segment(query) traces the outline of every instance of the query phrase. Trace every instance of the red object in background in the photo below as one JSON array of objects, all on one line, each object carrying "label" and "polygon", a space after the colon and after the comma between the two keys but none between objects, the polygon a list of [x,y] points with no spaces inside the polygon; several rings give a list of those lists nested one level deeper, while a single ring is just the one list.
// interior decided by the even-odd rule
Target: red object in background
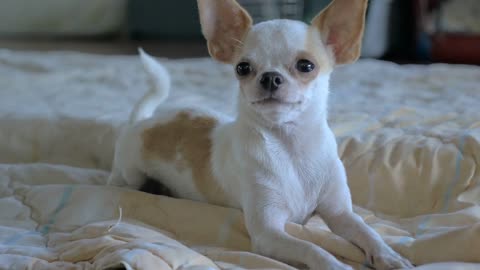
[{"label": "red object in background", "polygon": [[476,64],[480,64],[480,36],[448,33],[437,33],[432,36],[431,56],[434,61],[454,63]]},{"label": "red object in background", "polygon": [[[430,60],[436,62],[454,63],[473,64],[480,65],[480,35],[476,34],[453,33],[440,31],[429,34],[430,51],[428,52],[430,56]],[[418,38],[421,34],[427,32],[424,28],[424,24],[426,18],[426,14],[439,7],[442,0],[412,0],[414,4],[413,3],[416,25],[417,44],[419,42]]]}]

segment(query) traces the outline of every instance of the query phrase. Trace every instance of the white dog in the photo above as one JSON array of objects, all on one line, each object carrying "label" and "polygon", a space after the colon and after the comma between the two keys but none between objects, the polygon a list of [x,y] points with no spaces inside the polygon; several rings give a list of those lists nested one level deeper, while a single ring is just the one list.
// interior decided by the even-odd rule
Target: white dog
[{"label": "white dog", "polygon": [[249,14],[233,0],[198,0],[202,31],[207,40],[210,54],[216,60],[234,65],[240,86],[238,97],[238,116],[233,120],[204,108],[174,108],[163,103],[153,117],[149,118],[157,105],[167,98],[170,85],[168,74],[164,68],[141,51],[141,58],[153,82],[153,88],[136,107],[131,118],[131,123],[121,134],[117,142],[113,170],[109,182],[113,184],[126,184],[138,188],[147,176],[162,182],[174,196],[242,209],[254,251],[285,262],[306,264],[311,269],[352,269],[315,244],[295,238],[284,232],[287,221],[302,223],[314,213],[321,216],[332,231],[357,245],[365,252],[368,264],[378,269],[409,268],[413,266],[384,243],[380,236],[352,211],[351,195],[347,185],[345,169],[338,156],[336,140],[327,122],[327,102],[330,75],[335,66],[356,61],[360,54],[367,0],[335,0],[308,25],[298,21],[286,20],[273,20],[253,25]]}]

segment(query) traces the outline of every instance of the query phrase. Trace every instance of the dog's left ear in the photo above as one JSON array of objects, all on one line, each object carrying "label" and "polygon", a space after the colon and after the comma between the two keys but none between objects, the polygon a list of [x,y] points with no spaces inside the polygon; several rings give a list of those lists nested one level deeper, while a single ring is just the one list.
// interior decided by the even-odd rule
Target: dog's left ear
[{"label": "dog's left ear", "polygon": [[327,46],[331,46],[334,54],[336,64],[338,65],[351,63],[355,61],[360,57],[362,40],[363,36],[365,22],[365,18],[368,2],[368,0],[333,0],[333,2],[313,19],[311,24],[319,30],[323,41]]},{"label": "dog's left ear", "polygon": [[252,26],[252,20],[249,14],[234,0],[197,0],[199,11],[202,32],[207,41],[210,55],[216,60],[227,63],[232,63],[238,50],[242,45],[243,40]]}]

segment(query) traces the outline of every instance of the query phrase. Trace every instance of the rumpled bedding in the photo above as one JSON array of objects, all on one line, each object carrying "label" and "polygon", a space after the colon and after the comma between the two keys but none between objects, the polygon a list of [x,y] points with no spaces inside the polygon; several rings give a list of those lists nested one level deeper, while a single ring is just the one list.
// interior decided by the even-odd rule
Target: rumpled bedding
[{"label": "rumpled bedding", "polygon": [[[0,269],[296,269],[292,266],[250,252],[250,239],[240,210],[154,195],[122,187],[105,186],[112,161],[114,143],[120,127],[124,124],[133,105],[147,89],[147,79],[136,56],[104,56],[65,52],[36,53],[0,50]],[[332,78],[329,120],[339,142],[339,153],[346,167],[356,212],[385,239],[387,243],[422,269],[480,269],[480,181],[478,168],[480,155],[480,67],[436,64],[428,66],[396,64],[374,60],[361,60],[355,64],[337,69]],[[232,68],[207,59],[161,60],[171,72],[173,87],[169,102],[175,104],[202,104],[231,115],[235,112],[236,84]],[[362,252],[355,246],[331,233],[321,218],[314,216],[305,225],[287,224],[287,231],[293,235],[317,244],[358,269],[368,269]]]}]

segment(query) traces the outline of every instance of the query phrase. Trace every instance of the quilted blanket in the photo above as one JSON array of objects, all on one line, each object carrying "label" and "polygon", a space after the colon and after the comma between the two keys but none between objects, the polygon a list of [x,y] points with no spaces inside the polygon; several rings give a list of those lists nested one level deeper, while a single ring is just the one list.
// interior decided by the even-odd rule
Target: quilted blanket
[{"label": "quilted blanket", "polygon": [[[105,185],[112,161],[114,142],[133,105],[147,89],[147,80],[138,58],[133,56],[104,56],[65,52],[38,53],[0,50],[0,269],[294,269],[294,267],[251,252],[249,239],[240,210],[154,195],[121,187],[110,187]],[[355,64],[340,68],[333,74],[329,118],[339,143],[339,153],[346,167],[356,212],[396,250],[408,258],[421,269],[480,269],[480,177],[478,169],[480,158],[480,67],[436,64],[435,66],[401,65],[373,60],[362,60]],[[168,102],[175,104],[202,104],[234,115],[234,100],[237,90],[232,68],[207,59],[161,60],[172,74],[173,90]],[[291,234],[319,245],[357,269],[367,269],[363,253],[355,246],[333,234],[319,217],[315,216],[304,225],[288,224],[287,230]]]}]

